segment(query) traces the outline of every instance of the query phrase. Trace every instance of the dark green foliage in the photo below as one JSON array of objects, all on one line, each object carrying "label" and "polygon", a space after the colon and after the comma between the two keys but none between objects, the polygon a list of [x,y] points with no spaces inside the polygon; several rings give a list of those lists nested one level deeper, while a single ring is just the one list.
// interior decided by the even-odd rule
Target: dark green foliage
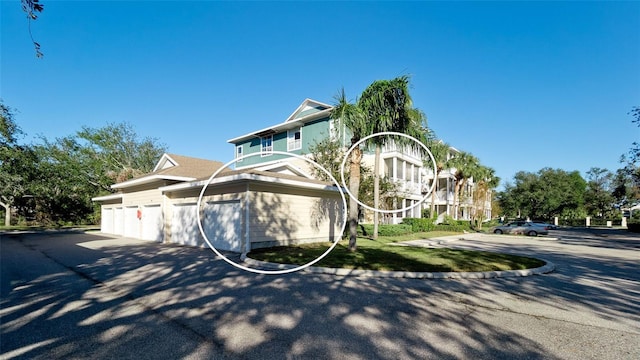
[{"label": "dark green foliage", "polygon": [[460,232],[472,230],[469,221],[460,221],[459,223],[455,224],[439,224],[435,226],[434,231],[443,231]]},{"label": "dark green foliage", "polygon": [[434,219],[424,218],[404,218],[402,222],[404,224],[410,225],[413,233],[414,232],[445,231],[460,232],[471,230],[471,226],[469,221],[465,220],[458,220],[448,219],[447,223],[438,224],[434,224]]},{"label": "dark green foliage", "polygon": [[[380,224],[379,227],[379,236],[393,236],[404,235],[412,233],[412,226],[405,224]],[[358,228],[358,235],[363,236],[370,236],[373,232],[373,224],[360,224]]]},{"label": "dark green foliage", "polygon": [[429,218],[404,218],[401,223],[405,224],[410,225],[412,229],[412,232],[424,232],[433,231],[436,226],[434,223],[433,219]]},{"label": "dark green foliage", "polygon": [[507,184],[504,191],[498,195],[498,200],[502,209],[508,217],[550,218],[557,216],[568,218],[577,218],[584,217],[584,198],[587,184],[578,171],[569,172],[559,169],[544,168],[536,173],[519,172],[515,175],[513,184]]},{"label": "dark green foliage", "polygon": [[629,231],[637,233],[640,233],[640,219],[629,219],[627,223],[627,227]]},{"label": "dark green foliage", "polygon": [[141,140],[129,124],[113,124],[97,129],[85,127],[74,135],[52,141],[42,137],[42,144],[22,145],[17,142],[22,133],[13,118],[12,109],[0,102],[0,207],[11,206],[22,220],[49,226],[65,225],[69,223],[79,224],[94,223],[98,220],[99,206],[91,202],[91,198],[111,192],[111,185],[151,171],[155,163],[165,151],[163,145],[159,145],[155,139],[145,138]]},{"label": "dark green foliage", "polygon": [[606,169],[596,168],[591,168],[587,173],[588,181],[584,197],[585,199],[585,207],[588,214],[594,217],[602,218],[612,216],[616,211],[614,208],[615,197],[612,195],[614,191],[613,183],[614,175]]}]

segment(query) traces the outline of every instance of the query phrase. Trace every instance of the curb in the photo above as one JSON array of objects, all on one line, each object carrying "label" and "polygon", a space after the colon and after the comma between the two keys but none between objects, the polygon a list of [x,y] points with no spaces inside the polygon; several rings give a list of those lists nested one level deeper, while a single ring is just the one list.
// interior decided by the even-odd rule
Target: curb
[{"label": "curb", "polygon": [[[555,270],[555,266],[552,262],[542,259],[538,259],[546,262],[545,265],[537,268],[520,270],[490,271],[484,272],[419,272],[397,271],[387,271],[367,270],[336,268],[314,267],[308,267],[299,271],[315,274],[326,274],[340,276],[350,276],[365,277],[388,278],[425,279],[481,279],[511,277],[521,277],[544,274]],[[243,261],[250,265],[265,267],[271,269],[292,269],[300,265],[280,264],[260,261],[246,257]]]}]

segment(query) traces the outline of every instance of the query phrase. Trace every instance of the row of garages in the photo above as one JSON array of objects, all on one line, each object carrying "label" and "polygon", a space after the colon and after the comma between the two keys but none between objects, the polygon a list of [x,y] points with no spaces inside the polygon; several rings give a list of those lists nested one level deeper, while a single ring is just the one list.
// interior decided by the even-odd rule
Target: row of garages
[{"label": "row of garages", "polygon": [[[161,242],[167,242],[184,245],[197,246],[205,246],[206,244],[199,229],[197,217],[197,204],[193,203],[171,205],[171,219],[166,221],[162,205],[134,206],[103,205],[102,209],[101,230],[104,233],[139,239]],[[203,228],[209,240],[216,249],[238,252],[242,252],[241,211],[239,202],[231,202],[227,203],[207,203],[204,207]]]},{"label": "row of garages", "polygon": [[117,194],[94,199],[102,202],[101,232],[144,240],[195,246],[207,246],[199,228],[197,215],[200,210],[203,229],[209,240],[216,249],[237,252],[247,252],[254,248],[267,247],[309,242],[333,241],[341,237],[344,217],[343,201],[335,188],[322,184],[275,174],[261,175],[244,173],[221,178],[214,184],[209,185],[198,209],[197,203],[204,181],[163,185],[150,183],[134,187]]}]

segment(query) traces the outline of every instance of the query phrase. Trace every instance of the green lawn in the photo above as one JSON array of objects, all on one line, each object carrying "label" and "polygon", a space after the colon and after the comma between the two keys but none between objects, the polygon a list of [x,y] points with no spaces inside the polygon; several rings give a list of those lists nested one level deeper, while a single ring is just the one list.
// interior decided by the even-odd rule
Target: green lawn
[{"label": "green lawn", "polygon": [[[358,252],[352,253],[347,250],[348,241],[342,241],[324,258],[313,266],[337,268],[396,271],[435,272],[464,272],[510,270],[534,268],[544,265],[543,261],[526,257],[496,253],[440,248],[436,249],[400,246],[391,245],[395,242],[418,239],[422,239],[457,234],[455,233],[432,232],[393,237],[380,237],[376,240],[361,238],[357,239]],[[277,263],[300,265],[308,263],[324,253],[331,243],[318,243],[295,246],[279,247],[253,250],[247,255],[253,259]]]}]

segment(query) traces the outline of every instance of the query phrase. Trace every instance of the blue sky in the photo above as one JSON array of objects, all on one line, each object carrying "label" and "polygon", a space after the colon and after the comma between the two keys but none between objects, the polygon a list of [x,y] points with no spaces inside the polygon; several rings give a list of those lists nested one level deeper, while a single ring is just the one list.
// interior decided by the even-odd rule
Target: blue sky
[{"label": "blue sky", "polygon": [[630,108],[640,105],[640,2],[237,2],[65,1],[41,0],[46,9],[31,26],[35,40],[41,44],[44,58],[36,59],[19,0],[1,0],[0,96],[5,104],[17,109],[16,120],[31,142],[37,134],[52,139],[73,134],[83,126],[100,127],[113,122],[130,122],[140,135],[158,138],[172,153],[225,161],[233,159],[233,147],[227,140],[283,121],[306,97],[331,104],[341,87],[354,100],[372,81],[410,74],[413,103],[427,114],[429,125],[443,141],[478,156],[483,164],[494,168],[505,183],[519,170],[535,172],[546,166],[584,173],[591,167],[619,169],[619,157],[640,139],[640,129],[631,123]]}]

